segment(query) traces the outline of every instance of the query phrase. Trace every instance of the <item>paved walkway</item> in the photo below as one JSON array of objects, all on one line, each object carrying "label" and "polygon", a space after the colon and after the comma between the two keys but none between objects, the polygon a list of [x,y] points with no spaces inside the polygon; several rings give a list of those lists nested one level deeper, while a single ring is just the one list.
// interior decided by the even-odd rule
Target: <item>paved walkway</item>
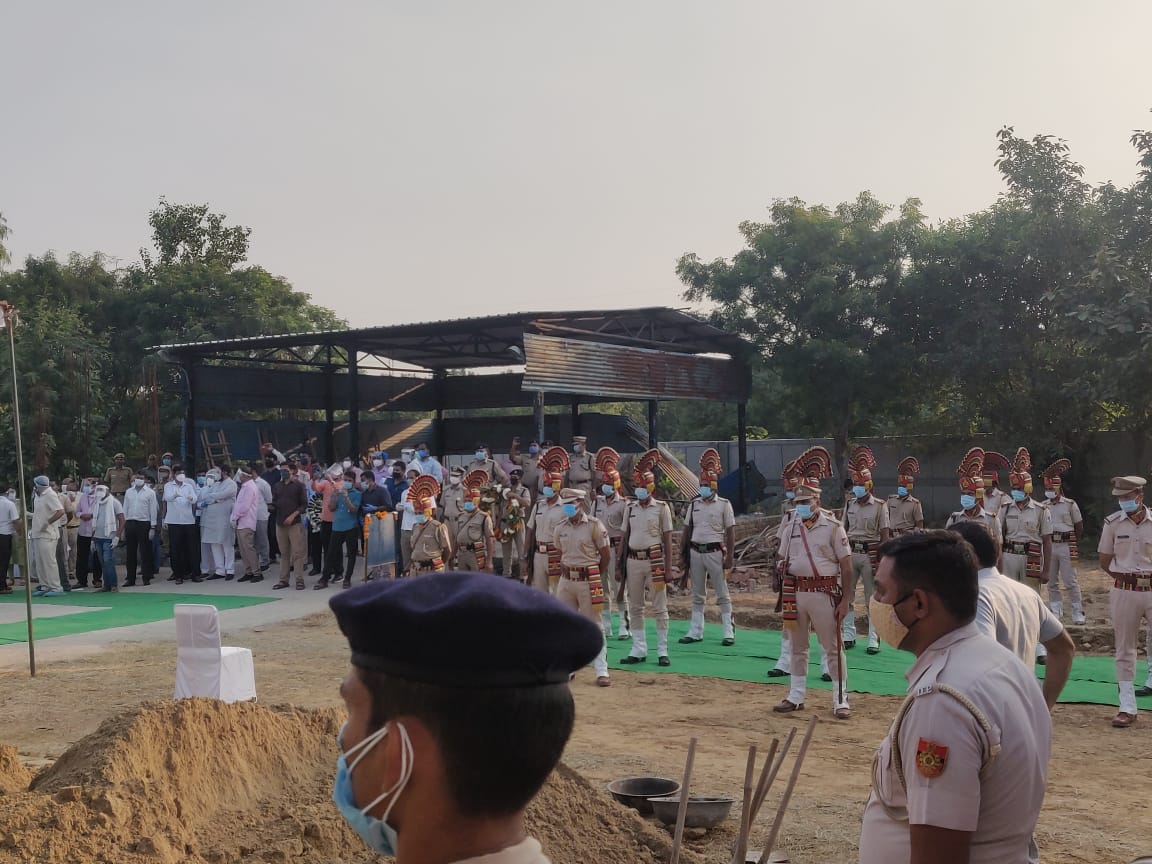
[{"label": "paved walkway", "polygon": [[[119,589],[122,594],[150,593],[161,594],[173,593],[202,595],[205,603],[210,603],[213,596],[233,595],[271,597],[277,601],[221,612],[222,635],[238,630],[296,619],[328,610],[328,599],[339,587],[318,591],[311,589],[319,577],[307,577],[308,588],[302,591],[291,588],[275,591],[271,588],[278,580],[278,564],[272,564],[263,582],[254,584],[219,580],[198,583],[185,582],[179,586],[167,581],[170,570],[165,567],[151,585]],[[37,665],[87,656],[106,645],[119,642],[175,642],[175,626],[172,618],[156,622],[87,632],[47,639],[35,639]],[[0,669],[28,669],[27,642],[0,645]],[[69,614],[83,610],[40,603],[33,597],[33,624],[37,619]],[[25,606],[21,603],[2,606],[4,623],[26,622]],[[94,593],[89,590],[82,595],[92,597],[92,607],[111,607],[119,594]],[[22,598],[23,587],[15,589]]]}]

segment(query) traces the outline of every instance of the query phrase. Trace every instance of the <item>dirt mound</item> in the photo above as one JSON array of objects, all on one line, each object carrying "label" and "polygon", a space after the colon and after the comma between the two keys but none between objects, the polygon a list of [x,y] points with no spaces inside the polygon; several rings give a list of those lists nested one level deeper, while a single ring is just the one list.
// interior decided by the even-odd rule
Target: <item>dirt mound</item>
[{"label": "dirt mound", "polygon": [[9,794],[21,792],[27,789],[32,776],[28,770],[23,764],[16,749],[7,745],[0,745],[0,794]]},{"label": "dirt mound", "polygon": [[[0,863],[35,861],[45,864],[178,864],[240,864],[244,862],[365,863],[378,860],[346,826],[330,799],[336,752],[335,737],[343,717],[335,710],[270,709],[249,704],[225,705],[208,699],[145,705],[107,720],[96,732],[78,742],[28,784],[28,775],[12,748],[0,748],[0,784],[9,783],[14,793],[0,797]],[[668,859],[669,835],[609,799],[574,772],[561,765],[529,812],[529,826],[555,864],[658,862]]]}]

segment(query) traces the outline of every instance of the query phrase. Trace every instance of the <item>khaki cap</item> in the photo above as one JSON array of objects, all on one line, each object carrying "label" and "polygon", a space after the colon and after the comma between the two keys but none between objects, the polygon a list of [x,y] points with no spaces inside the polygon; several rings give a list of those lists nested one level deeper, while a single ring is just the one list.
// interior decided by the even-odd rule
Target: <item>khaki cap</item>
[{"label": "khaki cap", "polygon": [[587,443],[587,436],[573,436],[573,442],[582,444]]},{"label": "khaki cap", "polygon": [[561,500],[577,501],[586,499],[586,493],[584,490],[571,488],[565,488],[561,490],[560,495]]},{"label": "khaki cap", "polygon": [[1147,482],[1145,478],[1133,475],[1128,476],[1114,477],[1111,480],[1112,487],[1111,494],[1115,496],[1120,496],[1128,494],[1135,491],[1142,491]]}]

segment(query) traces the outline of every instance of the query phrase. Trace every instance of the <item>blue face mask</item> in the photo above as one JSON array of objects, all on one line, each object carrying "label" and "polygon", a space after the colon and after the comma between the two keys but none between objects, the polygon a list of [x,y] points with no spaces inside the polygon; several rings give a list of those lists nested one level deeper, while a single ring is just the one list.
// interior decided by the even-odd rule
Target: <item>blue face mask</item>
[{"label": "blue face mask", "polygon": [[646,488],[640,487],[635,490],[636,498],[640,501],[646,501],[649,497],[649,492]]},{"label": "blue face mask", "polygon": [[785,492],[785,498],[788,500],[793,500],[795,497],[795,492],[790,490]]},{"label": "blue face mask", "polygon": [[960,498],[960,502],[963,509],[969,510],[976,506],[976,498],[972,495],[962,495]]},{"label": "blue face mask", "polygon": [[350,481],[343,481],[343,489],[346,491],[350,491],[353,487],[353,483]]},{"label": "blue face mask", "polygon": [[1019,503],[1025,501],[1027,497],[1026,493],[1022,490],[1016,489],[1011,490],[1011,495],[1014,501]]},{"label": "blue face mask", "polygon": [[867,490],[865,486],[855,485],[852,489],[853,496],[859,499],[864,498],[868,494]]},{"label": "blue face mask", "polygon": [[81,487],[81,492],[84,494],[90,494],[92,490],[92,486],[86,484]]},{"label": "blue face mask", "polygon": [[474,455],[476,461],[484,461],[487,459],[487,455],[486,451],[482,450],[477,450]]},{"label": "blue face mask", "polygon": [[612,496],[615,490],[613,485],[606,484],[602,486],[602,491],[605,496]]},{"label": "blue face mask", "polygon": [[576,504],[568,503],[563,505],[563,512],[565,516],[570,519],[575,517],[578,512],[578,508]]},{"label": "blue face mask", "polygon": [[796,504],[796,514],[802,519],[809,519],[812,515],[812,506],[806,503]]},{"label": "blue face mask", "polygon": [[464,502],[463,509],[466,511],[471,512],[476,509],[476,505],[472,501]]},{"label": "blue face mask", "polygon": [[206,477],[197,477],[197,482],[198,486],[203,487],[206,485]]},{"label": "blue face mask", "polygon": [[419,449],[417,453],[418,458],[422,460],[426,459],[428,456],[428,451],[425,449]]},{"label": "blue face mask", "polygon": [[1131,514],[1137,511],[1140,505],[1138,501],[1133,499],[1131,500],[1126,499],[1118,501],[1122,511],[1127,514]]},{"label": "blue face mask", "polygon": [[536,455],[539,451],[539,447],[534,444],[529,446],[529,455]]},{"label": "blue face mask", "polygon": [[904,486],[898,486],[897,490],[898,496],[903,497],[907,497],[910,491]]},{"label": "blue face mask", "polygon": [[[386,821],[393,807],[410,779],[413,768],[413,752],[409,736],[403,724],[397,722],[396,726],[401,739],[401,763],[400,776],[396,784],[382,793],[366,807],[362,808],[355,802],[352,780],[352,771],[367,752],[388,734],[388,726],[383,727],[338,757],[332,799],[349,825],[373,851],[381,855],[395,856],[397,833]],[[394,796],[385,811],[382,818],[371,817],[366,814],[390,794]],[[347,760],[352,755],[356,755],[349,767]],[[337,741],[342,738],[343,726]]]},{"label": "blue face mask", "polygon": [[414,522],[420,524],[426,523],[428,517],[424,514],[418,514],[414,516]]},{"label": "blue face mask", "polygon": [[545,499],[552,499],[555,495],[555,491],[551,486],[547,486],[542,489],[541,494]]},{"label": "blue face mask", "polygon": [[709,486],[705,486],[701,485],[698,490],[701,497],[705,498],[709,498],[714,494],[714,490]]},{"label": "blue face mask", "polygon": [[162,460],[162,464],[166,466],[170,466],[172,462],[173,461],[169,458],[165,458]]}]

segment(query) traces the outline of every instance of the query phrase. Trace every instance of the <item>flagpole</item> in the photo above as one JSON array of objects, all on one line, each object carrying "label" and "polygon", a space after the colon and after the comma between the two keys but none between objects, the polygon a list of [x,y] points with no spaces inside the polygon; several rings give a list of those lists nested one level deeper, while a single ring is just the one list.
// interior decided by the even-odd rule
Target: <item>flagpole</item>
[{"label": "flagpole", "polygon": [[35,654],[33,632],[31,575],[30,565],[32,554],[30,537],[22,444],[21,422],[18,393],[18,381],[14,337],[18,314],[14,306],[6,301],[0,301],[0,309],[9,337],[13,384],[12,399],[14,420],[20,507],[26,551],[24,578],[27,625],[27,636],[30,674],[33,678],[36,673]]}]

